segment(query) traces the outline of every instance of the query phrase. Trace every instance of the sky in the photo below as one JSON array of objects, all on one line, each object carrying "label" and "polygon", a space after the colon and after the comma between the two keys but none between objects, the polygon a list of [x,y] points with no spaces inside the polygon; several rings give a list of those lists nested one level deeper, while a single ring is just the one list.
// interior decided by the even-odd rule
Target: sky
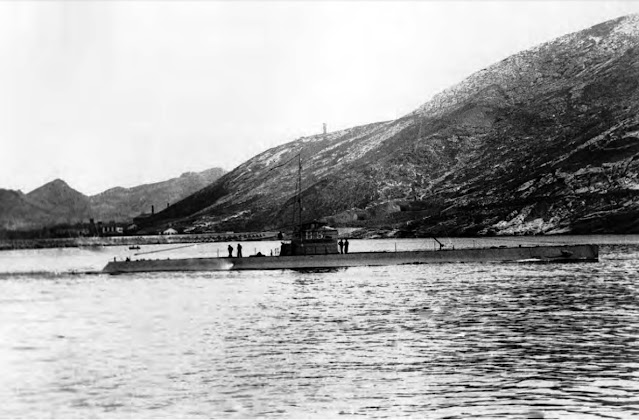
[{"label": "sky", "polygon": [[259,153],[302,136],[320,133],[325,122],[329,131],[401,117],[428,101],[432,96],[481,69],[522,50],[610,19],[639,11],[639,1],[405,1],[259,1],[162,1],[26,1],[0,2],[0,188],[28,191],[59,177],[84,194],[94,194],[116,186],[127,187],[170,179],[184,172],[219,167],[230,170]]}]

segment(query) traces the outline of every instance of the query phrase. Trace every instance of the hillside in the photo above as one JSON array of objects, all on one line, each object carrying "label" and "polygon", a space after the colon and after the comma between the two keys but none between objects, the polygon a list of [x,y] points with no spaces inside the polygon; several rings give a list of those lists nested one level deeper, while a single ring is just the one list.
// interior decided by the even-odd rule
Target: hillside
[{"label": "hillside", "polygon": [[11,230],[29,229],[36,227],[79,222],[88,218],[90,211],[88,197],[80,193],[72,188],[62,180],[56,179],[26,194],[18,191],[0,189],[0,228]]},{"label": "hillside", "polygon": [[213,168],[198,173],[188,172],[179,177],[156,183],[142,185],[130,188],[117,187],[90,197],[75,190],[62,180],[56,179],[26,194],[18,191],[0,189],[0,229],[12,230],[31,229],[62,224],[71,224],[81,222],[87,222],[91,217],[97,221],[112,221],[130,222],[132,218],[143,212],[150,212],[152,204],[158,211],[168,203],[177,201],[212,183],[224,173],[223,169]]},{"label": "hillside", "polygon": [[156,215],[155,226],[177,223],[203,231],[209,230],[279,228],[291,224],[296,177],[296,161],[282,165],[300,152],[303,160],[303,199],[305,219],[323,218],[332,223],[382,228],[395,235],[441,235],[639,232],[638,174],[639,132],[639,16],[632,15],[607,22],[519,53],[480,71],[438,95],[417,110],[403,118],[300,139],[269,150],[249,160],[208,187]]},{"label": "hillside", "polygon": [[65,182],[60,179],[56,179],[26,194],[25,198],[31,203],[48,213],[48,224],[70,223],[75,223],[80,222],[89,218],[91,214],[90,206],[88,197],[72,188]]},{"label": "hillside", "polygon": [[[0,228],[15,230],[30,228],[33,223],[45,223],[49,220],[50,216],[48,211],[30,202],[21,191],[8,190],[4,189],[0,189]],[[24,215],[29,215],[28,220]]]},{"label": "hillside", "polygon": [[179,177],[160,182],[142,185],[130,188],[117,187],[92,196],[90,200],[93,217],[97,220],[129,220],[143,212],[151,213],[151,206],[155,207],[156,211],[165,208],[167,203],[174,203],[209,185],[225,173],[222,168],[213,168],[198,173],[190,172],[184,173]]}]

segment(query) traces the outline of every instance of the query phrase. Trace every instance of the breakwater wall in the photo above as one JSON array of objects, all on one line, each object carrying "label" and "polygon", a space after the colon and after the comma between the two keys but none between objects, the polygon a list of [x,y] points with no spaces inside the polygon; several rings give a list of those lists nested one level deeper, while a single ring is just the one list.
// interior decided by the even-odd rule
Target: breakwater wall
[{"label": "breakwater wall", "polygon": [[277,240],[277,236],[278,232],[248,232],[232,233],[229,232],[225,233],[193,234],[160,235],[93,237],[59,238],[26,239],[22,240],[6,240],[0,239],[0,250],[21,249],[55,248],[78,247],[115,246],[151,245],[168,244],[193,243],[219,242],[234,241],[248,241]]}]

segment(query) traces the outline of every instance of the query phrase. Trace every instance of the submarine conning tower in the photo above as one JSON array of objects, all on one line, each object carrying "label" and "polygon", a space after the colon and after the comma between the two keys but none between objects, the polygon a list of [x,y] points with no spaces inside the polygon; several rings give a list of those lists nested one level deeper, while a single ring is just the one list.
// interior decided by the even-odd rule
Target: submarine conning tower
[{"label": "submarine conning tower", "polygon": [[290,243],[282,243],[280,254],[282,256],[305,255],[316,255],[335,254],[339,253],[337,244],[338,236],[338,231],[325,223],[317,221],[314,221],[302,224],[294,229],[293,237]]}]

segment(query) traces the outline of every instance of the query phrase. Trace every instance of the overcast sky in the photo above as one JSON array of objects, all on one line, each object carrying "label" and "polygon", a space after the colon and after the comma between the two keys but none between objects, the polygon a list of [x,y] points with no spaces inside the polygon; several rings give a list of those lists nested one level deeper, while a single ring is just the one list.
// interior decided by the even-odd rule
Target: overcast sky
[{"label": "overcast sky", "polygon": [[377,121],[394,119],[412,111],[440,91],[479,70],[514,53],[552,39],[622,15],[639,12],[639,2],[620,1],[452,2],[363,2],[303,2],[111,1],[93,2],[0,2],[0,188],[21,189],[26,192],[58,177],[85,194],[93,194],[115,186],[131,186],[168,179],[184,172],[219,167],[229,170],[266,149],[320,131],[325,121],[330,131]]}]

